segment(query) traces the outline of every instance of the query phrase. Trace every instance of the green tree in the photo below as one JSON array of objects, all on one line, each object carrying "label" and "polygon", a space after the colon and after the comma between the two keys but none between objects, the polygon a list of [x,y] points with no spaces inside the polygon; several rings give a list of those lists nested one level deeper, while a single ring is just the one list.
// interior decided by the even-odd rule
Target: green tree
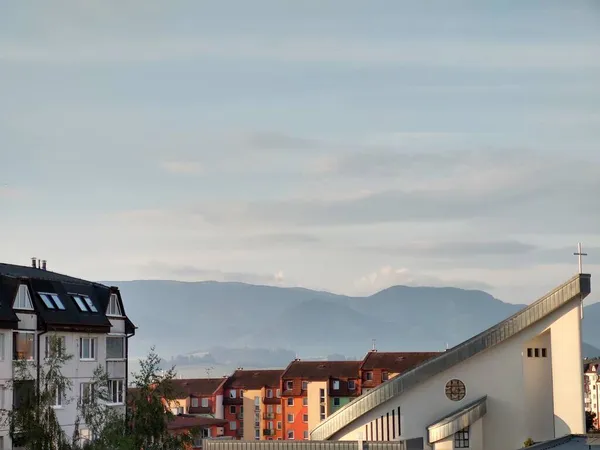
[{"label": "green tree", "polygon": [[595,429],[594,425],[595,417],[596,419],[596,414],[592,412],[588,411],[585,412],[586,426],[586,431],[589,432],[594,430]]}]

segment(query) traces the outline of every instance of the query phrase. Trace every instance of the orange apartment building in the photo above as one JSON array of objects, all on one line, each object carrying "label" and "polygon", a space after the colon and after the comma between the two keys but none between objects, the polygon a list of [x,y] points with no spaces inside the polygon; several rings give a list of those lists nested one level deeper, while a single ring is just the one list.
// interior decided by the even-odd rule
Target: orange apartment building
[{"label": "orange apartment building", "polygon": [[227,423],[224,434],[238,439],[249,440],[270,440],[283,439],[282,430],[280,425],[282,421],[282,414],[280,381],[283,370],[246,370],[238,369],[229,377],[224,385],[224,401],[225,407],[224,416]]},{"label": "orange apartment building", "polygon": [[282,438],[286,440],[305,440],[309,438],[310,431],[336,409],[344,405],[360,394],[361,390],[360,385],[359,371],[360,361],[307,361],[295,360],[290,363],[281,377],[282,387],[282,406],[283,412],[282,431]]}]

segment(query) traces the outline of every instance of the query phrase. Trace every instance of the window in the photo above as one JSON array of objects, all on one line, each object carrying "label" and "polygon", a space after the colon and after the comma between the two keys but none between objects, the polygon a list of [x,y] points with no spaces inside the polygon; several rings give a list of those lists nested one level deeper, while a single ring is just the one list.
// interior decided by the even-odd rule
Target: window
[{"label": "window", "polygon": [[340,406],[340,398],[338,397],[334,397],[333,400],[333,405],[336,406]]},{"label": "window", "polygon": [[281,389],[277,389],[276,392],[276,397],[279,398],[281,397]]},{"label": "window", "polygon": [[294,404],[294,398],[292,397],[288,397],[287,400],[287,406],[293,406]]},{"label": "window", "polygon": [[[0,385],[0,409],[4,410],[6,407],[5,401],[6,399],[6,388],[4,385]],[[1,446],[0,449],[2,448]]]},{"label": "window", "polygon": [[88,308],[86,305],[85,301],[84,301],[82,296],[76,295],[71,295],[72,299],[74,300],[78,307],[80,311],[84,312],[88,312]]},{"label": "window", "polygon": [[106,359],[125,359],[125,336],[106,336]]},{"label": "window", "polygon": [[541,356],[543,357],[547,357],[547,350],[546,348],[542,348],[541,351]]},{"label": "window", "polygon": [[116,294],[111,294],[107,311],[107,315],[120,317],[122,316],[122,312],[119,305],[118,298]]},{"label": "window", "polygon": [[236,397],[236,391],[235,389],[231,389],[229,392],[229,398],[235,399]]},{"label": "window", "polygon": [[260,440],[260,429],[256,429],[255,432],[255,440]]},{"label": "window", "polygon": [[271,430],[273,429],[273,421],[268,421],[267,426],[268,429]]},{"label": "window", "polygon": [[333,380],[333,390],[339,390],[340,384],[339,380]]},{"label": "window", "polygon": [[308,423],[308,414],[303,414],[303,421],[304,423]]},{"label": "window", "polygon": [[454,379],[447,382],[445,389],[445,393],[448,399],[455,401],[459,401],[463,399],[466,394],[466,388],[463,382],[457,379]]},{"label": "window", "polygon": [[271,389],[267,389],[266,392],[266,397],[268,398],[272,398],[273,396],[273,390]]},{"label": "window", "polygon": [[290,440],[294,440],[294,432],[295,431],[291,430],[287,432],[287,439]]},{"label": "window", "polygon": [[308,397],[303,397],[303,406],[308,406]]},{"label": "window", "polygon": [[280,404],[276,405],[276,412],[277,414],[281,414],[282,410],[282,408]]},{"label": "window", "polygon": [[34,380],[23,380],[21,381],[14,381],[13,388],[13,409],[18,409],[22,407],[28,408],[33,406],[35,387]]},{"label": "window", "polygon": [[27,286],[22,284],[19,287],[13,306],[14,309],[29,310],[34,310],[33,305],[29,293]]},{"label": "window", "polygon": [[89,443],[92,439],[91,429],[83,428],[79,430],[79,437],[81,442],[84,443]]},{"label": "window", "polygon": [[54,405],[52,405],[56,408],[58,408],[62,407],[63,403],[64,393],[62,389],[61,388],[57,388],[55,389],[54,398]]},{"label": "window", "polygon": [[454,440],[454,448],[469,448],[469,427],[467,427],[455,433]]},{"label": "window", "polygon": [[303,436],[305,440],[308,440],[309,436],[309,434],[307,430],[304,430],[303,432]]},{"label": "window", "polygon": [[62,301],[56,293],[39,293],[40,296],[43,302],[48,309],[54,309],[56,308],[60,310],[65,310],[65,307]]},{"label": "window", "polygon": [[302,381],[301,386],[302,390],[307,390],[308,386],[308,381],[304,381],[306,380]]},{"label": "window", "polygon": [[240,399],[244,397],[244,390],[242,389],[239,390],[239,395]]},{"label": "window", "polygon": [[205,408],[209,406],[209,402],[208,398],[202,398],[201,401],[201,406]]},{"label": "window", "polygon": [[536,348],[534,350],[534,357],[537,357],[535,358],[539,357],[539,350],[540,349]]},{"label": "window", "polygon": [[527,348],[527,357],[532,357],[533,355],[533,349],[531,348]]},{"label": "window", "polygon": [[382,371],[382,381],[387,381],[389,378],[389,373],[386,371]]},{"label": "window", "polygon": [[259,409],[260,405],[260,397],[255,395],[254,400],[255,409]]},{"label": "window", "polygon": [[3,361],[5,358],[5,335],[2,333],[0,333],[0,361]]},{"label": "window", "polygon": [[17,332],[13,332],[13,360],[22,360],[33,361],[35,357],[35,333],[31,332],[19,332],[15,331]]},{"label": "window", "polygon": [[191,406],[194,408],[198,407],[199,403],[198,402],[198,398],[192,398],[191,402]]},{"label": "window", "polygon": [[293,388],[293,381],[286,381],[285,386],[286,390],[292,390]]},{"label": "window", "polygon": [[283,422],[279,421],[277,423],[277,429],[280,430],[282,429],[282,423]]},{"label": "window", "polygon": [[93,383],[87,382],[85,382],[80,384],[80,399],[83,404],[88,403],[94,400],[94,387]]},{"label": "window", "polygon": [[54,356],[61,356],[65,354],[66,346],[65,336],[45,336],[45,353],[47,359]]},{"label": "window", "polygon": [[89,338],[80,338],[80,360],[96,360],[96,338]]},{"label": "window", "polygon": [[294,421],[294,415],[292,414],[287,414],[287,422],[289,423],[293,423]]},{"label": "window", "polygon": [[353,380],[349,380],[348,383],[348,389],[351,390],[355,390],[356,386],[355,381]]},{"label": "window", "polygon": [[320,395],[320,403],[324,403],[325,399],[325,391],[324,389],[320,389],[319,393]]},{"label": "window", "polygon": [[230,405],[229,410],[230,414],[236,414],[236,406],[234,405]]},{"label": "window", "polygon": [[373,379],[373,372],[366,372],[366,377],[365,377],[367,381],[372,381]]},{"label": "window", "polygon": [[110,403],[116,404],[120,404],[124,403],[124,384],[123,380],[108,380],[108,394]]},{"label": "window", "polygon": [[237,428],[237,422],[235,421],[231,421],[230,423],[229,421],[229,426],[231,431],[235,431]]},{"label": "window", "polygon": [[91,299],[92,298],[90,298],[86,296],[81,296],[81,297],[85,302],[90,311],[94,312],[98,312],[98,311],[95,305]]}]

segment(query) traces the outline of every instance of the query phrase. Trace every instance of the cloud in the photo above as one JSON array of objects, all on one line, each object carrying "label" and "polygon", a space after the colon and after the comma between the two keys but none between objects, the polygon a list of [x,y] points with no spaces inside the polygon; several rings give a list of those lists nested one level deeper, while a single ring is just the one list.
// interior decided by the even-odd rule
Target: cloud
[{"label": "cloud", "polygon": [[353,283],[356,290],[361,293],[365,294],[371,294],[396,285],[416,286],[453,287],[457,287],[465,289],[473,289],[488,290],[493,288],[488,284],[475,281],[443,279],[435,276],[420,273],[416,273],[406,268],[395,268],[391,266],[384,266],[377,270],[359,278]]},{"label": "cloud", "polygon": [[22,198],[25,194],[22,190],[15,188],[10,187],[6,185],[0,185],[0,201],[1,199],[10,200],[14,200]]},{"label": "cloud", "polygon": [[282,285],[285,280],[283,271],[279,270],[273,274],[261,274],[241,272],[225,272],[218,270],[210,269],[206,269],[191,265],[179,265],[155,261],[151,261],[141,267],[144,273],[150,274],[151,277],[157,277],[163,279],[169,279],[173,277],[178,280],[191,281],[209,281],[232,282],[239,282],[252,284],[277,285]]},{"label": "cloud", "polygon": [[306,245],[316,244],[323,241],[315,235],[304,233],[283,233],[271,233],[252,235],[250,236],[240,237],[238,244],[244,247],[259,248],[267,248],[270,246],[292,246],[296,247]]},{"label": "cloud", "polygon": [[534,252],[538,247],[534,245],[512,240],[500,240],[496,241],[459,241],[437,242],[410,242],[400,245],[361,247],[361,249],[383,254],[392,255],[407,256],[407,255],[425,258],[469,258],[475,256],[506,256],[513,257]]},{"label": "cloud", "polygon": [[203,167],[200,163],[191,161],[169,161],[161,163],[161,166],[164,170],[172,174],[191,175],[195,175],[203,173]]}]

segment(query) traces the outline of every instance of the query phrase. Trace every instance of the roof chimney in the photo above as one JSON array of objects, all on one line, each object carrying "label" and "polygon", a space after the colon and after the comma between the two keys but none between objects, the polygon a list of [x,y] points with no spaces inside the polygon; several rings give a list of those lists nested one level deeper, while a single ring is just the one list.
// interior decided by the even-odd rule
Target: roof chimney
[{"label": "roof chimney", "polygon": [[46,271],[47,269],[47,262],[46,260],[42,260],[41,267],[42,270]]},{"label": "roof chimney", "polygon": [[31,260],[31,267],[36,268],[37,268],[37,261],[36,263],[37,258],[36,257],[32,257]]}]

